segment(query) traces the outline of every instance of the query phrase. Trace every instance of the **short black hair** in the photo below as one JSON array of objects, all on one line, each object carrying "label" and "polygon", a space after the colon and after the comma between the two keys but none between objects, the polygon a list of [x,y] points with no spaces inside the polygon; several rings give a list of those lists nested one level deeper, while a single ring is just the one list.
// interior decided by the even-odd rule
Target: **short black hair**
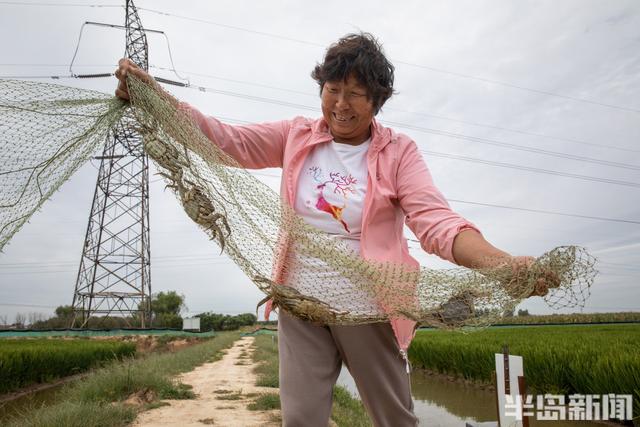
[{"label": "short black hair", "polygon": [[341,38],[327,49],[323,62],[316,65],[311,74],[312,78],[319,84],[321,94],[325,82],[345,80],[353,74],[360,84],[364,85],[367,89],[367,95],[373,104],[374,114],[377,114],[383,105],[393,95],[394,67],[386,57],[378,40],[371,33],[353,33]]}]

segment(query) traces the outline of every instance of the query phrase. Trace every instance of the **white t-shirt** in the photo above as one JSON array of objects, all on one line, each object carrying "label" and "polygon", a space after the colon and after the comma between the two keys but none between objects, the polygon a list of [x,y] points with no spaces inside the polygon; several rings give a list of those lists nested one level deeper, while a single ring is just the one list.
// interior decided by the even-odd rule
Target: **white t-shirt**
[{"label": "white t-shirt", "polygon": [[[359,254],[362,219],[368,177],[367,156],[370,139],[357,146],[334,142],[317,145],[306,158],[299,177],[294,210],[308,223],[338,239],[342,239],[355,253]],[[290,268],[287,276],[289,285],[293,286],[304,294],[315,297],[329,304],[335,309],[348,311],[354,314],[370,314],[379,312],[378,306],[367,295],[356,289],[350,281],[331,269],[322,260],[297,255],[295,249],[291,251]]]}]

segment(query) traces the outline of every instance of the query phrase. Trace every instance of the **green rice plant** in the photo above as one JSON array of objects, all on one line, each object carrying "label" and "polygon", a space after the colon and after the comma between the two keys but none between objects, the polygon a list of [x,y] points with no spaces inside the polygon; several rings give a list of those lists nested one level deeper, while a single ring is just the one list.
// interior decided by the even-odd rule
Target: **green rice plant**
[{"label": "green rice plant", "polygon": [[494,354],[502,352],[503,345],[508,344],[510,354],[523,356],[525,376],[530,393],[572,394],[576,393],[601,395],[610,393],[634,395],[634,413],[640,413],[640,324],[619,324],[613,325],[517,327],[505,328],[490,328],[466,334],[455,332],[428,330],[419,331],[409,350],[409,357],[413,365],[486,383],[490,382],[495,368]]},{"label": "green rice plant", "polygon": [[35,383],[49,382],[58,378],[82,372],[112,359],[120,359],[133,356],[136,350],[135,344],[131,343],[115,341],[105,341],[50,339],[17,339],[0,340],[0,394],[5,393]]}]

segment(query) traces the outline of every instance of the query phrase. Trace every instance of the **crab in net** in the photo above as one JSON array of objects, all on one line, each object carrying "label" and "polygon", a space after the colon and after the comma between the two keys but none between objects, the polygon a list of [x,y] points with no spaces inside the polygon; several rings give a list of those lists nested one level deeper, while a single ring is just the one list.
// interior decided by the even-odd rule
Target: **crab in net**
[{"label": "crab in net", "polygon": [[190,170],[191,165],[186,154],[182,156],[176,147],[166,141],[157,132],[146,126],[141,126],[139,130],[142,136],[144,150],[165,172],[158,173],[169,182],[166,187],[172,189],[178,196],[184,210],[191,219],[210,233],[212,240],[217,239],[223,252],[225,245],[225,239],[232,233],[226,217],[223,213],[217,212],[214,205],[202,187],[185,177],[185,170]]},{"label": "crab in net", "polygon": [[[186,179],[175,181],[167,186],[177,192],[179,196],[184,209],[188,216],[195,222],[207,230],[211,233],[211,239],[218,239],[222,251],[225,246],[225,232],[227,237],[231,234],[231,230],[224,214],[217,212],[211,201],[205,194],[204,190],[196,184]],[[221,227],[224,227],[225,231],[224,233]]]},{"label": "crab in net", "polygon": [[[266,296],[257,305],[256,310],[270,299],[272,300],[272,307],[281,309],[298,318],[320,325],[343,324],[341,325],[383,322],[389,320],[389,315],[354,315],[347,311],[341,311],[334,308],[329,304],[319,299],[302,293],[298,290],[291,286],[280,285],[269,279],[257,276],[252,280]],[[437,309],[428,311],[414,310],[398,310],[395,314],[415,321],[421,324],[451,329],[464,325],[471,319],[476,316],[475,303],[477,298],[487,297],[481,292],[471,291],[454,295],[446,302],[438,305]]]},{"label": "crab in net", "polygon": [[327,303],[317,298],[303,294],[293,287],[289,286],[280,285],[269,279],[257,276],[252,280],[266,296],[257,304],[256,314],[260,306],[272,299],[272,307],[281,309],[298,318],[318,325],[347,324],[355,324],[385,321],[385,318],[373,316],[368,317],[358,316],[353,316],[349,312],[337,310]]}]

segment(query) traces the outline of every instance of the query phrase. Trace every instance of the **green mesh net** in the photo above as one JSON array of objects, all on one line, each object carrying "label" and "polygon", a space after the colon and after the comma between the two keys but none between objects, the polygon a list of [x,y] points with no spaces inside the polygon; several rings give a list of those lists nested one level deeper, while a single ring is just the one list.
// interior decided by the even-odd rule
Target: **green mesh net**
[{"label": "green mesh net", "polygon": [[58,85],[0,79],[0,250],[43,203],[103,145],[109,132],[122,116],[126,106],[124,102],[99,92],[76,89]]},{"label": "green mesh net", "polygon": [[552,308],[583,306],[595,276],[595,260],[582,248],[570,246],[556,248],[539,257],[530,268],[515,271],[509,266],[480,270],[462,269],[438,270],[365,260],[341,241],[309,225],[288,206],[282,204],[279,195],[253,176],[205,136],[177,100],[159,88],[129,77],[130,104],[95,92],[48,84],[0,79],[0,160],[0,249],[55,190],[92,156],[111,130],[125,115],[136,120],[126,120],[131,131],[143,135],[143,147],[188,215],[277,306],[303,319],[326,324],[355,324],[385,321],[393,317],[404,317],[431,326],[451,328],[488,325],[530,295],[540,279],[552,277],[556,286],[543,298]]}]

